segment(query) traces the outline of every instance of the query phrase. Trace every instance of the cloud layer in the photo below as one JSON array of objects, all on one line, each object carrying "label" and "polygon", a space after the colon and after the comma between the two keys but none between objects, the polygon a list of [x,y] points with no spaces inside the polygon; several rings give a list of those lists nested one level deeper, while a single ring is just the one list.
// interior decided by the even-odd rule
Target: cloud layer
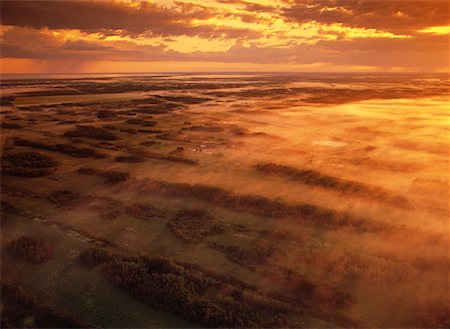
[{"label": "cloud layer", "polygon": [[162,0],[158,2],[141,1],[11,1],[1,1],[2,41],[2,59],[26,59],[38,61],[112,61],[117,63],[166,61],[189,62],[202,62],[311,65],[325,63],[332,68],[360,66],[375,70],[431,71],[448,69],[449,31],[449,6],[447,1],[422,1],[398,0],[390,1],[298,0],[251,1],[237,0],[195,1],[186,2]]}]

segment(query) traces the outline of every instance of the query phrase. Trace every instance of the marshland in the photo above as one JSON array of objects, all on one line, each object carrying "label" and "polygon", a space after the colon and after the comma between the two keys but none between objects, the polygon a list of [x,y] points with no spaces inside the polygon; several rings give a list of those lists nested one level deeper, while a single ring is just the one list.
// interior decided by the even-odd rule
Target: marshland
[{"label": "marshland", "polygon": [[387,74],[171,74],[123,76],[44,78],[1,80],[1,225],[2,327],[184,327],[334,328],[339,327],[439,328],[450,327],[449,276],[449,75]]}]

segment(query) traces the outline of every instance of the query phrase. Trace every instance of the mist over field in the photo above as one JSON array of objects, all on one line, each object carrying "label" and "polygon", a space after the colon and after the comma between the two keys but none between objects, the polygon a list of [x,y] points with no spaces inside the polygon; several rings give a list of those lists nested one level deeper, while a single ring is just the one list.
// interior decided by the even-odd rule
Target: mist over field
[{"label": "mist over field", "polygon": [[196,74],[31,76],[1,80],[1,229],[2,327],[99,327],[120,328],[179,327],[402,328],[442,328],[450,326],[449,285],[449,76],[442,74],[294,73]]}]

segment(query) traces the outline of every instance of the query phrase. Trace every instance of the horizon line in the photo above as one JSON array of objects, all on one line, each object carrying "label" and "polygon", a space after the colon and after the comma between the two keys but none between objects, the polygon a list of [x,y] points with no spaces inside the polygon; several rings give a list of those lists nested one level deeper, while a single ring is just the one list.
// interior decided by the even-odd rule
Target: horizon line
[{"label": "horizon line", "polygon": [[130,72],[63,72],[21,73],[0,73],[0,76],[15,75],[82,75],[97,74],[101,75],[114,74],[152,74],[156,75],[165,74],[221,74],[225,75],[236,74],[264,74],[268,73],[287,74],[315,74],[319,73],[326,74],[330,73],[351,74],[424,74],[450,74],[450,71],[446,72],[426,71],[395,72],[389,71],[299,71],[295,72],[285,71],[278,71],[275,70],[271,71],[230,71],[226,72],[220,71],[175,71],[153,72],[148,71]]}]

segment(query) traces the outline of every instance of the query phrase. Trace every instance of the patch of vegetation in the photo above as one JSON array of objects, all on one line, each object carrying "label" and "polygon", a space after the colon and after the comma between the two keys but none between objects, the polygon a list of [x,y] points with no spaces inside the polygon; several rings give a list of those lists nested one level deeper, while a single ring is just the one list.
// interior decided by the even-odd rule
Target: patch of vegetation
[{"label": "patch of vegetation", "polygon": [[151,121],[140,119],[130,119],[126,121],[126,123],[136,125],[138,125],[150,127],[154,126],[158,123],[155,121]]},{"label": "patch of vegetation", "polygon": [[11,102],[13,102],[15,98],[11,96],[4,96],[0,97],[0,106],[13,106],[15,105]]},{"label": "patch of vegetation", "polygon": [[151,205],[138,203],[134,203],[134,204],[128,207],[127,208],[128,213],[135,217],[139,219],[145,220],[149,220],[154,218],[160,215],[157,209]]},{"label": "patch of vegetation", "polygon": [[432,299],[428,298],[419,301],[413,314],[414,314],[415,321],[412,325],[422,328],[450,328],[450,302],[448,298],[442,299]]},{"label": "patch of vegetation", "polygon": [[192,185],[185,183],[172,183],[161,181],[149,180],[142,189],[146,191],[174,197],[193,197],[212,204],[237,211],[243,211],[262,216],[278,218],[294,218],[303,222],[318,226],[324,229],[330,229],[344,227],[349,227],[362,232],[377,232],[385,230],[393,229],[393,227],[386,223],[367,220],[362,218],[352,217],[346,213],[337,212],[337,211],[309,204],[290,204],[278,199],[273,199],[256,195],[240,195],[228,190],[218,187],[201,184]]},{"label": "patch of vegetation", "polygon": [[118,139],[116,135],[105,129],[97,127],[84,125],[79,125],[73,130],[68,131],[63,135],[70,137],[80,137],[96,139],[105,140],[116,140]]},{"label": "patch of vegetation", "polygon": [[128,172],[116,171],[105,171],[97,169],[90,167],[82,167],[77,170],[77,172],[81,174],[88,175],[99,176],[104,178],[104,183],[107,185],[115,185],[123,182],[129,179],[131,177],[130,176]]},{"label": "patch of vegetation", "polygon": [[181,129],[183,130],[198,131],[205,132],[221,132],[223,131],[223,127],[216,125],[197,125],[195,126],[185,127]]},{"label": "patch of vegetation", "polygon": [[271,297],[249,287],[238,280],[212,272],[193,264],[176,262],[166,258],[141,256],[137,257],[126,257],[96,249],[92,249],[81,254],[80,256],[83,262],[89,266],[102,265],[102,273],[114,284],[126,290],[139,300],[159,309],[175,313],[202,326],[209,327],[227,327],[231,328],[246,327],[278,327],[299,326],[293,320],[292,315],[298,311],[294,306]]},{"label": "patch of vegetation", "polygon": [[209,235],[220,234],[225,233],[225,225],[217,221],[214,217],[204,210],[198,209],[182,209],[175,214],[174,218],[167,223],[167,225],[177,237],[186,242],[197,243],[201,241]]},{"label": "patch of vegetation", "polygon": [[98,110],[96,114],[97,118],[114,118],[116,117],[116,113],[112,112],[114,111],[106,110]]},{"label": "patch of vegetation", "polygon": [[25,111],[40,112],[44,110],[39,106],[25,106],[23,107],[19,107],[18,109],[22,111]]},{"label": "patch of vegetation", "polygon": [[34,297],[29,294],[19,285],[6,280],[1,280],[2,311],[1,324],[1,328],[22,328],[26,327],[35,328],[94,328],[91,324],[84,322],[70,314],[65,312],[58,311],[46,305],[39,303]]},{"label": "patch of vegetation", "polygon": [[1,124],[1,128],[6,129],[22,129],[23,127],[24,126],[15,123],[7,122],[2,122]]},{"label": "patch of vegetation", "polygon": [[7,160],[15,166],[19,167],[34,168],[49,168],[56,167],[57,163],[54,159],[50,157],[37,152],[21,152],[17,153],[8,153],[3,156],[3,160]]},{"label": "patch of vegetation", "polygon": [[1,174],[4,175],[11,176],[15,176],[31,178],[43,177],[51,175],[56,169],[57,168],[39,168],[37,169],[21,167],[5,165],[4,164],[1,168]]},{"label": "patch of vegetation", "polygon": [[127,128],[122,128],[121,127],[120,132],[124,132],[125,133],[134,135],[138,133],[137,132],[135,129]]},{"label": "patch of vegetation", "polygon": [[23,236],[19,238],[8,243],[7,249],[11,256],[19,258],[19,259],[35,263],[42,263],[48,261],[53,256],[54,252],[54,246],[50,243],[42,239],[33,237]]},{"label": "patch of vegetation", "polygon": [[182,107],[180,104],[168,103],[160,103],[160,104],[152,106],[142,106],[138,108],[135,109],[134,112],[139,113],[156,115],[157,114],[166,114],[174,110],[178,109]]},{"label": "patch of vegetation", "polygon": [[140,145],[147,146],[151,146],[157,144],[157,142],[155,141],[143,141],[145,142],[141,142]]},{"label": "patch of vegetation", "polygon": [[227,255],[230,260],[238,264],[253,268],[260,265],[264,265],[269,259],[280,253],[280,249],[276,248],[274,244],[263,240],[252,239],[247,246],[243,248],[235,245],[227,245],[214,242],[208,244],[208,246],[223,253]]},{"label": "patch of vegetation", "polygon": [[176,102],[186,104],[199,104],[212,100],[211,98],[206,98],[187,96],[178,95],[176,96],[163,96],[157,95],[158,99],[161,99],[165,101]]},{"label": "patch of vegetation", "polygon": [[152,152],[140,150],[129,150],[130,153],[148,158],[159,160],[174,162],[182,163],[192,165],[197,165],[199,161],[195,160],[186,158],[174,155],[157,153],[156,152]]},{"label": "patch of vegetation", "polygon": [[0,200],[0,212],[2,215],[11,214],[20,214],[21,212],[20,210],[8,202],[4,200]]},{"label": "patch of vegetation", "polygon": [[141,155],[135,154],[131,154],[133,155],[122,156],[118,156],[116,157],[116,161],[119,162],[136,163],[145,161],[145,157]]},{"label": "patch of vegetation", "polygon": [[112,130],[119,130],[119,127],[115,125],[108,124],[106,125],[101,126],[105,129]]},{"label": "patch of vegetation", "polygon": [[258,163],[255,168],[265,174],[272,174],[286,177],[292,180],[300,181],[305,184],[312,185],[335,190],[343,193],[364,195],[371,198],[381,201],[385,201],[401,207],[408,207],[409,205],[408,200],[402,196],[395,196],[390,192],[380,187],[368,185],[363,183],[343,179],[323,174],[314,170],[306,170],[270,163]]},{"label": "patch of vegetation", "polygon": [[41,154],[37,152],[21,152],[17,153],[8,153],[4,155],[2,159],[12,164],[13,165],[2,165],[1,170],[1,175],[7,175],[25,177],[33,178],[47,176],[54,172],[56,169],[57,164],[55,160],[45,155]]},{"label": "patch of vegetation", "polygon": [[159,134],[164,132],[163,130],[151,129],[138,129],[137,132],[146,133]]},{"label": "patch of vegetation", "polygon": [[54,144],[48,144],[40,142],[26,140],[24,139],[19,139],[15,141],[15,145],[22,146],[26,146],[41,149],[57,152],[69,155],[73,157],[77,157],[82,158],[87,157],[104,158],[108,156],[107,154],[103,154],[98,152],[94,149],[85,147],[77,147],[73,145],[60,143]]}]

